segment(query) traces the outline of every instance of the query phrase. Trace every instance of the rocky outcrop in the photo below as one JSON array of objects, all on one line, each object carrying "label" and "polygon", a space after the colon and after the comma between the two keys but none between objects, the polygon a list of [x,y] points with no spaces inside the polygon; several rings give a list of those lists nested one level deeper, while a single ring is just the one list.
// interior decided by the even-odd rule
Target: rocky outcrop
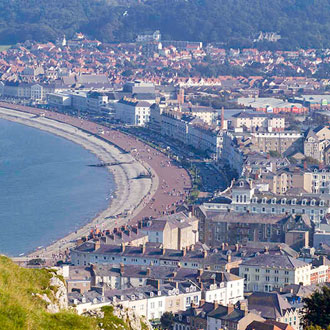
[{"label": "rocky outcrop", "polygon": [[60,311],[68,308],[68,301],[67,290],[65,284],[56,271],[50,270],[52,276],[49,282],[49,287],[51,291],[49,295],[36,293],[37,294],[31,294],[38,297],[46,303],[47,307],[47,311],[50,313],[56,313]]},{"label": "rocky outcrop", "polygon": [[[137,330],[151,330],[153,329],[149,321],[144,318],[146,317],[141,317],[137,315],[136,314],[133,310],[126,308],[124,308],[120,305],[116,306],[112,306],[113,308],[113,315],[124,321],[126,324],[128,329]],[[92,310],[85,313],[83,314],[86,316],[97,318],[101,321],[104,316],[104,312],[100,309],[96,309],[98,310]],[[101,327],[102,329],[102,324]]]}]

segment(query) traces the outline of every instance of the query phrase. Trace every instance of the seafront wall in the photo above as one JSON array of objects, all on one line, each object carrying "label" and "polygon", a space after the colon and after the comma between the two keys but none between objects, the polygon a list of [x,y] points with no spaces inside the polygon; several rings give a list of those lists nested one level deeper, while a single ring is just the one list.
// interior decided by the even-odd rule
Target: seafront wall
[{"label": "seafront wall", "polygon": [[[107,163],[115,162],[124,163],[128,163],[107,167],[114,177],[116,190],[111,200],[108,208],[97,215],[86,225],[73,233],[69,233],[66,237],[62,238],[45,248],[34,252],[29,256],[49,257],[56,258],[58,254],[73,246],[73,241],[88,234],[91,228],[110,229],[125,224],[139,212],[144,205],[145,199],[150,198],[157,189],[158,185],[158,176],[152,171],[153,176],[152,180],[148,179],[135,179],[141,172],[145,172],[146,168],[141,162],[136,160],[131,154],[124,153],[113,145],[85,131],[61,122],[32,114],[0,108],[0,118],[12,121],[40,129],[62,137],[74,142],[82,146],[96,155],[102,162]],[[127,216],[121,216],[118,220],[115,216],[130,211]]]}]

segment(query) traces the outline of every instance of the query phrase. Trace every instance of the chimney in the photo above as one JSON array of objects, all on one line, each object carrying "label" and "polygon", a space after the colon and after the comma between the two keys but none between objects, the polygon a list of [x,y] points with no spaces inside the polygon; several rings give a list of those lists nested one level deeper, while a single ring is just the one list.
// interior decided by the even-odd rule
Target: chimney
[{"label": "chimney", "polygon": [[238,252],[239,250],[239,245],[237,244],[235,244],[235,251]]},{"label": "chimney", "polygon": [[269,254],[269,248],[270,247],[266,246],[264,248],[264,254]]},{"label": "chimney", "polygon": [[214,310],[218,308],[219,305],[217,301],[214,301],[213,306]]},{"label": "chimney", "polygon": [[185,256],[186,256],[186,249],[184,246],[182,249],[182,255]]},{"label": "chimney", "polygon": [[326,265],[326,258],[327,260],[326,256],[320,256],[320,259],[321,265]]},{"label": "chimney", "polygon": [[234,310],[234,305],[231,303],[229,303],[227,307],[228,307],[227,311],[227,315],[231,314]]},{"label": "chimney", "polygon": [[227,262],[230,263],[231,261],[231,257],[232,259],[231,254],[228,254],[227,257]]},{"label": "chimney", "polygon": [[223,131],[224,127],[224,107],[222,107],[221,118],[221,128]]},{"label": "chimney", "polygon": [[121,243],[121,252],[125,252],[125,243]]},{"label": "chimney", "polygon": [[102,241],[98,240],[96,242],[95,240],[94,247],[94,251],[97,251],[99,248],[100,250],[101,242]]},{"label": "chimney", "polygon": [[146,276],[150,276],[151,274],[151,268],[148,267],[146,271]]},{"label": "chimney", "polygon": [[203,257],[204,259],[207,258],[207,250],[203,250]]},{"label": "chimney", "polygon": [[225,245],[224,241],[221,245],[221,249],[224,250],[225,250]]},{"label": "chimney", "polygon": [[166,250],[163,246],[161,250],[163,256],[164,254],[165,256]]},{"label": "chimney", "polygon": [[203,273],[203,269],[198,269],[198,276],[201,277]]},{"label": "chimney", "polygon": [[120,263],[120,275],[123,276],[124,274],[124,264],[122,263]]},{"label": "chimney", "polygon": [[204,305],[205,303],[205,299],[200,299],[199,304],[200,307]]},{"label": "chimney", "polygon": [[318,166],[320,171],[321,170],[325,167],[324,166],[322,162],[321,161]]},{"label": "chimney", "polygon": [[142,244],[142,254],[144,254],[146,250],[146,248],[145,244]]},{"label": "chimney", "polygon": [[304,170],[307,170],[307,162],[305,161],[304,160],[303,165]]}]

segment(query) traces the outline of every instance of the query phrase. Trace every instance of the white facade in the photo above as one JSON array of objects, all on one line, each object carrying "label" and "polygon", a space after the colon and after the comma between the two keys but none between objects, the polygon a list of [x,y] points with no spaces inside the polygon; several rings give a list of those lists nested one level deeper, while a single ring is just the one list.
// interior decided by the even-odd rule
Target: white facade
[{"label": "white facade", "polygon": [[277,288],[286,286],[286,285],[303,283],[303,285],[311,285],[310,277],[311,265],[307,264],[304,266],[293,269],[280,267],[280,265],[271,267],[262,266],[258,265],[245,265],[243,264],[239,266],[239,275],[244,278],[245,282],[245,287],[247,291],[257,291],[270,292]]},{"label": "white facade", "polygon": [[144,126],[149,122],[150,116],[150,106],[151,106],[148,102],[142,101],[140,102],[133,99],[123,99],[118,102],[114,105],[116,111],[115,118],[129,125]]},{"label": "white facade", "polygon": [[214,302],[218,302],[218,303],[226,306],[230,303],[234,304],[239,301],[244,299],[244,278],[238,280],[225,282],[221,282],[218,286],[215,282],[215,284],[211,285],[210,289],[204,291],[205,301],[213,303]]}]

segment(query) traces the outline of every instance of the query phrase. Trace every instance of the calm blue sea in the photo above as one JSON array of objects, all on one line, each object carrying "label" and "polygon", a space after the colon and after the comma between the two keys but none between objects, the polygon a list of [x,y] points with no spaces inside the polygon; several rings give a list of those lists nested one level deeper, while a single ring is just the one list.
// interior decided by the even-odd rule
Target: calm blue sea
[{"label": "calm blue sea", "polygon": [[94,164],[99,162],[96,156],[74,143],[40,130],[0,119],[0,253],[14,256],[28,252],[40,246],[44,246],[89,222],[96,214],[106,208],[108,204],[107,197],[112,194],[115,188],[112,175],[104,168],[87,167],[88,164]]}]

